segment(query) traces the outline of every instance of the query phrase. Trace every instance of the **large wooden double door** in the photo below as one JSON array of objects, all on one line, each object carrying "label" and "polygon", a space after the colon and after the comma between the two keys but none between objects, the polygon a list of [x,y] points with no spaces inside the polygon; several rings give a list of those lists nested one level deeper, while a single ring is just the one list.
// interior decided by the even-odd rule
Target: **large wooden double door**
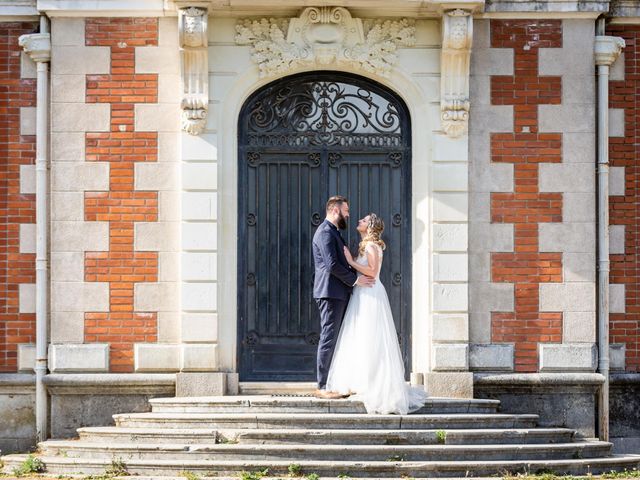
[{"label": "large wooden double door", "polygon": [[349,201],[351,216],[344,238],[355,253],[359,239],[355,228],[358,219],[370,212],[378,213],[387,225],[383,237],[387,244],[381,276],[388,293],[406,366],[409,372],[411,323],[411,153],[409,115],[403,102],[386,88],[368,79],[336,72],[311,72],[277,80],[252,95],[244,104],[239,119],[238,316],[238,363],[241,381],[311,381],[315,380],[316,352],[319,335],[319,314],[312,295],[314,270],[311,245],[314,232],[325,216],[325,202],[332,195],[345,195]]}]

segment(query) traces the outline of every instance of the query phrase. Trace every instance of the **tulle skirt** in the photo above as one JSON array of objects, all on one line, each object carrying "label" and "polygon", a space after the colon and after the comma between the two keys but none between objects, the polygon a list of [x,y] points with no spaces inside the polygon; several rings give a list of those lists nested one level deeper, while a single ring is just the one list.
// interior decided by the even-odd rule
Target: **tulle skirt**
[{"label": "tulle skirt", "polygon": [[363,402],[368,413],[389,414],[406,414],[422,407],[427,397],[426,392],[421,388],[412,387],[404,381],[404,366],[386,290],[379,280],[371,287],[355,287],[347,308],[338,338],[328,377],[327,390],[346,394],[352,392],[357,394],[350,398]]}]

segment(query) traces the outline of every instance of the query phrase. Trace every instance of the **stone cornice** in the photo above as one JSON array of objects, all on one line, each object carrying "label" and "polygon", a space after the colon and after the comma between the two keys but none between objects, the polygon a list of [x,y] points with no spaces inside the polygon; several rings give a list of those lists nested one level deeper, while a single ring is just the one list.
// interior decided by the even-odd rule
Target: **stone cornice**
[{"label": "stone cornice", "polygon": [[613,64],[620,54],[625,46],[625,40],[619,37],[609,36],[595,36],[595,45],[594,49],[595,53],[595,60],[597,65],[605,65],[609,66]]}]

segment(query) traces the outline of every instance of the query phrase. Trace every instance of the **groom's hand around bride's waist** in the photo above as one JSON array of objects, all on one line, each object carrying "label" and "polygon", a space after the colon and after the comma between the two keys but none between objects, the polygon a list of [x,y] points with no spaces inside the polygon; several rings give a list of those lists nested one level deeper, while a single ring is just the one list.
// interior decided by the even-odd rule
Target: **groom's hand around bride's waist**
[{"label": "groom's hand around bride's waist", "polygon": [[375,278],[366,275],[363,275],[359,276],[354,286],[368,287],[372,287],[375,283]]}]

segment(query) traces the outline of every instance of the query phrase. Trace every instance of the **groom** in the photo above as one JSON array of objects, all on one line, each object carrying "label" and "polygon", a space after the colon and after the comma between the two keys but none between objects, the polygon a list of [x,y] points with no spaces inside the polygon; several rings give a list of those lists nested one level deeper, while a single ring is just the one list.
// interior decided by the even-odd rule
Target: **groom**
[{"label": "groom", "polygon": [[326,204],[326,218],[316,231],[313,240],[313,254],[315,267],[314,286],[313,294],[320,312],[321,330],[317,355],[317,374],[318,388],[315,393],[316,397],[326,399],[335,399],[343,397],[339,393],[327,391],[326,386],[329,370],[342,320],[351,294],[352,288],[357,285],[370,287],[374,284],[375,279],[363,275],[358,277],[355,271],[348,263],[344,255],[343,249],[346,244],[339,231],[346,229],[349,212],[348,200],[342,196],[332,196]]}]

